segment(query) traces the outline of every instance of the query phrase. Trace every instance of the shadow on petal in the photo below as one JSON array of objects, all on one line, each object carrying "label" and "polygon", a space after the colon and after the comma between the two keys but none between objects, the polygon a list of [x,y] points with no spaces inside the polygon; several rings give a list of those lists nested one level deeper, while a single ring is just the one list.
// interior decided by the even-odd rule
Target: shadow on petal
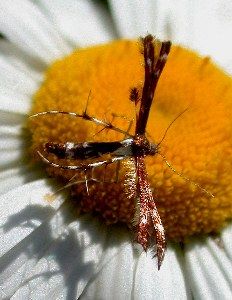
[{"label": "shadow on petal", "polygon": [[[54,289],[63,290],[68,299],[74,299],[76,295],[81,293],[96,269],[101,258],[106,236],[106,228],[97,221],[89,216],[78,217],[77,211],[76,207],[66,201],[61,206],[58,211],[51,207],[43,207],[39,205],[29,205],[19,212],[10,216],[2,227],[4,233],[11,231],[17,226],[33,229],[29,235],[27,236],[1,257],[0,262],[2,273],[1,278],[3,293],[8,296],[15,294],[19,289],[25,289],[26,285],[32,294],[40,290],[48,296],[52,292],[54,295]],[[40,288],[44,285],[46,281],[46,291]],[[53,286],[50,285],[53,280],[55,282]]]}]

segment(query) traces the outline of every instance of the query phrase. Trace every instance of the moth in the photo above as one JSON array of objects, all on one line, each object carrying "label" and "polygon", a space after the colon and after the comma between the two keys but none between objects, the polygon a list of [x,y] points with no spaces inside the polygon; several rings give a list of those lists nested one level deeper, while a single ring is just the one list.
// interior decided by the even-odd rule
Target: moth
[{"label": "moth", "polygon": [[[130,94],[130,100],[134,102],[138,112],[136,116],[135,133],[132,135],[126,132],[126,138],[120,141],[104,142],[90,142],[76,143],[72,142],[60,143],[48,142],[44,144],[44,152],[48,154],[53,153],[58,159],[77,159],[84,162],[77,165],[61,165],[48,160],[39,150],[37,152],[44,162],[56,168],[71,170],[82,170],[84,171],[121,161],[129,157],[133,159],[135,165],[136,179],[136,190],[135,192],[139,207],[138,220],[136,227],[136,240],[143,248],[146,252],[153,238],[156,242],[156,254],[158,262],[158,269],[160,269],[164,257],[166,246],[165,231],[154,200],[146,169],[145,160],[145,156],[153,156],[157,154],[159,144],[155,144],[149,141],[146,135],[146,128],[149,116],[150,109],[152,104],[156,87],[170,51],[171,45],[171,41],[159,42],[150,34],[141,39],[142,49],[144,61],[144,80],[141,94],[136,87],[132,88]],[[36,117],[47,114],[64,114],[81,118],[85,120],[93,122],[106,128],[114,130],[124,134],[125,132],[109,123],[96,118],[87,114],[86,110],[81,114],[70,112],[52,110],[38,113],[30,117]],[[101,159],[104,154],[110,154],[110,159]],[[90,163],[86,163],[86,159],[97,159]]]}]

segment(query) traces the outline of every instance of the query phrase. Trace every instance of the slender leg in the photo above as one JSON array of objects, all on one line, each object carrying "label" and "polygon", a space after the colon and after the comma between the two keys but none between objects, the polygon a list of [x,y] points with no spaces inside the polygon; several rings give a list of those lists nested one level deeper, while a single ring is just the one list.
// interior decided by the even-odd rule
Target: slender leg
[{"label": "slender leg", "polygon": [[72,112],[60,111],[54,110],[50,110],[52,111],[46,111],[37,113],[30,116],[30,118],[33,118],[41,116],[50,114],[53,115],[58,114],[62,114],[71,116],[84,119],[84,120],[88,121],[93,122],[98,125],[100,125],[104,127],[104,129],[109,129],[123,134],[129,137],[133,137],[133,135],[131,135],[125,131],[115,126],[110,123],[96,118],[89,115],[85,112],[81,114],[76,113]]},{"label": "slender leg", "polygon": [[69,170],[86,170],[98,167],[105,165],[108,165],[115,162],[125,159],[127,157],[123,156],[114,157],[112,158],[107,160],[99,161],[92,163],[88,164],[72,165],[62,165],[54,163],[50,161],[39,151],[37,151],[38,155],[41,157],[44,162],[54,167]]}]

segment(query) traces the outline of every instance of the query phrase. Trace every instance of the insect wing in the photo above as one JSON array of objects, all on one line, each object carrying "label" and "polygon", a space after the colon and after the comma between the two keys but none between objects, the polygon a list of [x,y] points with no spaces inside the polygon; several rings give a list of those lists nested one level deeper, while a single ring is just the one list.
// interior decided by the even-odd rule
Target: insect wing
[{"label": "insect wing", "polygon": [[156,244],[157,248],[156,252],[158,260],[158,269],[160,269],[161,264],[163,260],[166,247],[165,234],[163,226],[157,209],[154,200],[151,188],[148,180],[148,176],[145,164],[144,157],[139,156],[135,158],[136,162],[137,184],[137,194],[139,199],[138,208],[139,208],[137,217],[138,221],[137,228],[137,242],[142,245],[145,251],[146,251],[150,243],[150,239],[153,238],[153,233],[155,236]]},{"label": "insect wing", "polygon": [[[153,35],[147,35],[142,41],[143,45],[145,74],[145,76],[142,94],[140,105],[139,114],[137,117],[136,128],[136,134],[141,135],[145,134],[146,127],[151,106],[154,96],[155,89],[157,85],[160,76],[164,67],[170,50],[171,44],[170,42],[162,42],[160,46],[160,42],[154,39]],[[158,56],[156,55],[157,49],[160,47],[160,50]]]},{"label": "insect wing", "polygon": [[53,153],[57,158],[62,159],[78,159],[83,160],[102,157],[103,155],[112,153],[112,155],[119,153],[123,153],[123,149],[126,150],[123,142],[118,141],[114,142],[94,142],[72,143],[74,142],[59,143],[49,142],[45,143],[44,148],[45,152],[49,153]]}]

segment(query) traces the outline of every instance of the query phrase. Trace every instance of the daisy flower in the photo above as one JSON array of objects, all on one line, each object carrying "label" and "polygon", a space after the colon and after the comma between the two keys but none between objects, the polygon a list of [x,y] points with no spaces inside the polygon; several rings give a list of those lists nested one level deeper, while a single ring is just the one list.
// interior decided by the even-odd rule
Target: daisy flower
[{"label": "daisy flower", "polygon": [[[76,1],[48,0],[9,0],[0,2],[0,31],[4,37],[0,40],[0,152],[0,207],[1,256],[0,261],[1,299],[227,299],[231,299],[232,293],[231,261],[232,257],[231,226],[232,207],[231,203],[232,189],[230,172],[232,160],[231,121],[232,103],[231,77],[211,62],[210,55],[227,73],[232,71],[230,36],[232,5],[230,1],[161,1],[143,1],[111,0],[106,7],[100,1],[80,0]],[[115,113],[114,120],[119,128],[127,128],[134,115],[133,107],[128,98],[130,88],[142,83],[143,78],[142,59],[136,39],[148,32],[156,35],[161,39],[171,39],[176,43],[191,47],[207,57],[200,57],[194,52],[178,46],[173,47],[158,86],[148,125],[148,132],[153,140],[159,141],[172,119],[187,107],[187,111],[172,125],[162,146],[162,152],[174,168],[216,196],[212,198],[195,185],[190,183],[166,166],[160,157],[147,159],[147,167],[158,208],[164,224],[169,242],[164,261],[159,272],[152,251],[145,252],[133,242],[133,237],[125,225],[129,223],[132,217],[131,204],[122,192],[120,184],[100,186],[92,183],[89,191],[93,198],[87,197],[82,184],[77,185],[72,189],[74,201],[69,201],[70,196],[65,189],[57,193],[57,180],[46,177],[45,168],[52,177],[69,179],[71,174],[47,166],[40,162],[35,154],[42,143],[51,140],[59,142],[72,141],[77,135],[81,142],[89,139],[96,128],[92,124],[67,116],[45,116],[28,121],[28,116],[33,112],[53,110],[83,111],[91,89],[91,94],[87,107],[89,115],[108,120]],[[119,135],[114,132],[109,134],[104,130],[95,135],[96,140],[119,140]],[[101,218],[79,213],[95,211]],[[120,176],[127,179],[128,174],[123,167]],[[45,195],[56,193],[54,202]],[[110,169],[105,174],[111,177],[114,171]],[[106,226],[107,222],[111,224],[119,222],[125,224]]]}]

